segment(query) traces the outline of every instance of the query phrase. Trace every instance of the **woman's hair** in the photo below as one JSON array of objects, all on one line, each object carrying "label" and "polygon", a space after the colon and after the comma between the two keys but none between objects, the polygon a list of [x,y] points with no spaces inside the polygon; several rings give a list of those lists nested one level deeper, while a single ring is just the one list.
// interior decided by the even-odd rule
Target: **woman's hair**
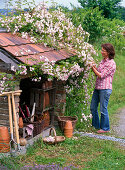
[{"label": "woman's hair", "polygon": [[104,43],[106,44],[102,44],[101,47],[105,49],[108,53],[109,55],[109,59],[114,59],[115,55],[115,50],[112,44],[108,43]]}]

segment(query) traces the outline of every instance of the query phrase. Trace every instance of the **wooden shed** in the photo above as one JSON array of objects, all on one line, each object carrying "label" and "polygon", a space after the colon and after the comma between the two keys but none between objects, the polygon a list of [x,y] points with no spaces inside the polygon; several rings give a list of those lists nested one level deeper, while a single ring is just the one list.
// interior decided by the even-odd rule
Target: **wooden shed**
[{"label": "wooden shed", "polygon": [[[39,124],[44,120],[44,124],[41,130],[37,132],[34,131],[34,136],[42,130],[50,125],[54,125],[56,121],[56,116],[59,115],[63,115],[65,111],[66,97],[66,95],[64,87],[64,83],[55,79],[51,82],[47,82],[49,81],[44,77],[42,78],[40,82],[32,82],[30,78],[26,77],[26,78],[22,77],[19,85],[17,85],[16,90],[21,88],[22,92],[20,97],[16,96],[15,100],[16,102],[16,109],[17,117],[22,116],[23,118],[24,119],[23,115],[21,112],[21,108],[23,112],[25,117],[28,118],[28,113],[30,113],[30,117],[34,105],[35,103],[35,117],[34,121],[38,122],[35,124],[34,122],[34,126]],[[40,61],[40,57],[41,55],[47,57],[49,61],[55,60],[54,61],[64,60],[69,57],[74,56],[75,52],[70,52],[64,49],[58,50],[56,50],[52,48],[46,47],[40,44],[31,43],[30,38],[26,39],[24,39],[16,35],[2,31],[0,31],[0,71],[3,72],[8,72],[10,71],[12,66],[13,66],[18,69],[18,64],[22,63],[26,63],[30,65],[33,65]],[[0,97],[0,126],[8,126],[9,128],[9,117],[8,110],[7,97]],[[34,59],[35,60],[30,60],[30,58]],[[24,121],[26,124],[25,119]],[[45,121],[46,118],[47,121]],[[37,129],[38,131],[38,126]]]}]

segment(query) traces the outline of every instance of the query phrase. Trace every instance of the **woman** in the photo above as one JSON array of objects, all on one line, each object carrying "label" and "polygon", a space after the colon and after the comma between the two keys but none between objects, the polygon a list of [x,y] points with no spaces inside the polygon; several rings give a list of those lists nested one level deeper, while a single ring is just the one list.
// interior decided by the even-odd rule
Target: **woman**
[{"label": "woman", "polygon": [[[116,69],[116,65],[114,60],[115,52],[114,48],[111,43],[101,44],[102,49],[101,52],[103,59],[100,63],[98,68],[95,67],[95,65],[92,65],[92,69],[95,74],[97,77],[95,87],[95,89],[93,93],[90,109],[93,117],[92,118],[92,126],[93,126],[97,129],[101,129],[96,132],[98,133],[102,133],[109,132],[110,129],[108,112],[107,108],[110,96],[112,92],[112,83],[114,74]],[[99,119],[98,110],[98,106],[100,102],[100,105],[101,119]]]}]

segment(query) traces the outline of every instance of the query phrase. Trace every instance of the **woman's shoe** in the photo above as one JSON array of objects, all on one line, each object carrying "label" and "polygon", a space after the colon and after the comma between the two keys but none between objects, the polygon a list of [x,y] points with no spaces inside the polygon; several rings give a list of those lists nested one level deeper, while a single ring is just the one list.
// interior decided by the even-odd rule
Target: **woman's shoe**
[{"label": "woman's shoe", "polygon": [[98,133],[100,134],[101,133],[108,133],[110,131],[105,131],[101,129],[96,132]]}]

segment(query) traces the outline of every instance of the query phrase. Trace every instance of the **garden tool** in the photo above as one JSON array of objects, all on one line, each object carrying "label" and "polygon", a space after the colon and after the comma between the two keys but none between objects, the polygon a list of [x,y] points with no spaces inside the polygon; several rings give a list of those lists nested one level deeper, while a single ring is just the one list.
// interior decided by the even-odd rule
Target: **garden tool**
[{"label": "garden tool", "polygon": [[23,91],[22,90],[18,90],[16,91],[4,92],[1,93],[0,96],[8,96],[8,94],[10,94],[14,93],[16,95],[21,95],[19,94]]},{"label": "garden tool", "polygon": [[31,116],[31,120],[29,121],[33,122],[34,120],[35,110],[36,102],[35,104],[34,102],[32,111]]},{"label": "garden tool", "polygon": [[17,119],[15,107],[15,103],[14,96],[15,95],[17,94],[14,92],[10,93],[12,94],[12,101],[13,111],[14,123],[16,136],[17,142],[17,146],[18,150],[22,149],[20,147],[19,134],[18,128]]},{"label": "garden tool", "polygon": [[[1,94],[0,95],[1,96],[8,96],[8,104],[9,112],[9,116],[10,130],[11,138],[10,143],[10,147],[12,151],[12,148],[11,147],[14,143],[17,144],[14,139],[13,134],[13,127],[12,114],[11,100],[10,96],[11,98],[12,91],[9,92],[4,92]],[[16,91],[15,92],[16,95],[20,95],[20,92],[23,92],[20,90]]]},{"label": "garden tool", "polygon": [[10,94],[8,94],[8,102],[9,112],[9,116],[10,130],[11,139],[10,142],[10,147],[11,149],[10,150],[12,151],[11,145],[12,147],[15,142],[16,145],[16,143],[13,136],[13,125],[12,116],[12,112],[11,101]]},{"label": "garden tool", "polygon": [[19,109],[23,117],[24,122],[29,122],[28,117],[27,119],[23,111],[22,110],[21,106],[19,106]]},{"label": "garden tool", "polygon": [[28,105],[25,105],[26,109],[26,113],[28,118],[30,118],[30,112],[28,107],[26,106]]}]

